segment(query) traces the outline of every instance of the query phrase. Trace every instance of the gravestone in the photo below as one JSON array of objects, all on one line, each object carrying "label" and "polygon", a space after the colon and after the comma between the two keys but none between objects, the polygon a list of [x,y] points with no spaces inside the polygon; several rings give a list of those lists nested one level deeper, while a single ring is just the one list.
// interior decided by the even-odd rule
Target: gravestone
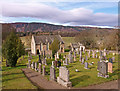
[{"label": "gravestone", "polygon": [[84,64],[84,58],[82,58],[82,63],[80,64]]},{"label": "gravestone", "polygon": [[35,71],[37,71],[37,62],[35,62]]},{"label": "gravestone", "polygon": [[104,57],[106,57],[106,50],[105,48],[103,53]]},{"label": "gravestone", "polygon": [[85,67],[83,68],[88,69],[90,69],[88,67],[88,63],[86,61],[85,63]]},{"label": "gravestone", "polygon": [[112,63],[110,62],[108,62],[108,72],[113,73],[112,68]]},{"label": "gravestone", "polygon": [[102,55],[102,51],[100,51],[100,57],[104,56]]},{"label": "gravestone", "polygon": [[59,59],[59,55],[57,51],[57,59]]},{"label": "gravestone", "polygon": [[39,73],[42,74],[41,71],[42,73],[42,66],[40,62],[39,65]]},{"label": "gravestone", "polygon": [[59,68],[59,77],[57,77],[57,82],[63,86],[68,87],[72,87],[72,84],[69,80],[69,72],[67,68],[63,66]]},{"label": "gravestone", "polygon": [[97,53],[95,57],[98,58],[98,57]]},{"label": "gravestone", "polygon": [[88,58],[86,55],[86,60],[87,62]]},{"label": "gravestone", "polygon": [[31,60],[28,60],[28,68],[31,68]]},{"label": "gravestone", "polygon": [[35,62],[32,62],[32,69],[36,68],[35,67]]},{"label": "gravestone", "polygon": [[70,50],[69,55],[69,63],[73,63],[72,52]]},{"label": "gravestone", "polygon": [[45,66],[43,66],[43,70],[42,74],[44,77],[46,73],[45,69]]},{"label": "gravestone", "polygon": [[107,78],[109,77],[108,72],[108,63],[104,61],[100,61],[99,66],[99,68],[98,77],[102,77]]},{"label": "gravestone", "polygon": [[76,52],[74,50],[74,61],[76,61]]},{"label": "gravestone", "polygon": [[79,60],[81,63],[82,59],[82,51],[80,51],[80,58]]},{"label": "gravestone", "polygon": [[57,57],[55,53],[55,61],[57,61]]},{"label": "gravestone", "polygon": [[61,61],[58,61],[58,66],[56,67],[60,67],[61,65]]},{"label": "gravestone", "polygon": [[54,69],[54,61],[52,61],[52,66]]},{"label": "gravestone", "polygon": [[113,62],[112,58],[109,58],[109,62],[113,63]]},{"label": "gravestone", "polygon": [[115,61],[115,57],[112,57],[113,63]]},{"label": "gravestone", "polygon": [[42,65],[41,57],[40,59],[40,55],[39,53],[39,58],[38,63],[41,63]]},{"label": "gravestone", "polygon": [[57,67],[57,61],[54,61],[55,67]]},{"label": "gravestone", "polygon": [[64,63],[63,61],[63,65],[68,65],[68,58],[66,56]]},{"label": "gravestone", "polygon": [[91,51],[89,49],[88,56],[89,58],[90,56]]},{"label": "gravestone", "polygon": [[92,58],[95,58],[95,51],[93,49],[92,54]]},{"label": "gravestone", "polygon": [[50,80],[56,81],[56,79],[55,68],[51,66],[50,69]]}]

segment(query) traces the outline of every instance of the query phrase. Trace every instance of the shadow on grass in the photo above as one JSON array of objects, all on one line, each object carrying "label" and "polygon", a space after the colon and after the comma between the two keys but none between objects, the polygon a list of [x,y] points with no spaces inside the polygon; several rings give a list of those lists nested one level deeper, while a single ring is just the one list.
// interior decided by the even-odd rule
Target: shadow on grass
[{"label": "shadow on grass", "polygon": [[81,76],[74,78],[69,81],[71,81],[73,86],[77,85],[78,84],[82,81],[86,80],[91,77],[87,75],[82,75],[84,76]]},{"label": "shadow on grass", "polygon": [[89,67],[91,69],[96,67]]},{"label": "shadow on grass", "polygon": [[2,74],[3,77],[11,75],[15,75],[24,74],[20,72],[18,73],[14,73]]},{"label": "shadow on grass", "polygon": [[[26,77],[24,76],[17,76],[19,77],[14,77],[10,79],[2,79],[2,82],[11,81],[9,80],[14,80]],[[21,72],[21,74],[22,74],[22,73]]]},{"label": "shadow on grass", "polygon": [[115,75],[119,75],[120,73],[120,69],[116,69],[114,72],[109,74],[109,77],[111,77]]}]

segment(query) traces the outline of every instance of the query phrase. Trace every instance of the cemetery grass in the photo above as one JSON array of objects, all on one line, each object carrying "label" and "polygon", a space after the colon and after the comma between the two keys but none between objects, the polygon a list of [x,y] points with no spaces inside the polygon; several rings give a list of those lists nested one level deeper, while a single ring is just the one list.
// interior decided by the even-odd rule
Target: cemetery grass
[{"label": "cemetery grass", "polygon": [[[26,68],[26,64],[24,62],[22,63],[18,62],[16,66],[17,67],[6,67],[5,64],[6,66],[5,62],[6,64],[5,59],[2,63],[2,88],[5,89],[37,89],[37,87],[32,84],[26,77],[22,71],[21,69],[24,68]],[[27,59],[27,57],[25,57],[24,60],[25,62]]]},{"label": "cemetery grass", "polygon": [[[113,63],[113,71],[114,71],[113,73],[109,73],[109,78],[105,78],[97,77],[98,72],[97,69],[97,62],[100,60],[95,58],[93,58],[95,59],[91,58],[86,61],[89,63],[94,62],[95,64],[91,66],[89,65],[88,67],[91,69],[84,69],[84,63],[83,65],[79,62],[79,58],[77,54],[77,61],[73,62],[75,63],[70,63],[67,67],[69,70],[69,75],[70,73],[69,77],[71,82],[72,82],[72,86],[76,88],[83,87],[91,85],[99,84],[102,83],[114,80],[117,80],[118,78],[118,74],[120,71],[120,69],[118,69],[118,55],[115,56],[116,61],[114,62]],[[54,61],[54,59],[47,59],[46,72],[46,76],[45,76],[49,81],[50,69],[51,64],[52,66],[52,61]],[[36,61],[34,62],[38,61],[38,56],[33,56],[33,59],[30,61]],[[59,75],[59,68],[56,68],[55,66],[56,73],[56,77],[60,76]],[[63,55],[67,54],[69,53],[62,53],[62,57],[61,57],[64,61]],[[112,57],[112,55],[111,53],[108,57],[107,55],[107,58]],[[75,69],[78,69],[79,71],[80,72],[75,72]],[[82,56],[85,57],[85,55]],[[63,67],[63,64],[62,65]]]}]

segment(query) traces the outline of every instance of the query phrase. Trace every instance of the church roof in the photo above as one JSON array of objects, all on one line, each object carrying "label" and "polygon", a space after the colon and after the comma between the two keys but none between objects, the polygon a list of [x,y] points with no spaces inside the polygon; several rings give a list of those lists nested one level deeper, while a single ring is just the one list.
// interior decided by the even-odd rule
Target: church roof
[{"label": "church roof", "polygon": [[54,39],[58,39],[61,43],[64,43],[60,35],[42,35],[38,36],[34,36],[35,42],[37,44],[43,43],[44,44],[48,42],[51,44],[54,40]]}]

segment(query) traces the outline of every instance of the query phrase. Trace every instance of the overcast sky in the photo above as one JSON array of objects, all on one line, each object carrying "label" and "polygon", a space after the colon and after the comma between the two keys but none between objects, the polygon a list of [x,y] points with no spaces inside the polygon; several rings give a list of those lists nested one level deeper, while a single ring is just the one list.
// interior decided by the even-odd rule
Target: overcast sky
[{"label": "overcast sky", "polygon": [[78,2],[73,2],[76,0],[71,1],[71,2],[66,1],[58,2],[60,0],[54,0],[54,2],[48,1],[50,2],[46,1],[45,2],[38,0],[24,0],[24,2],[21,2],[17,0],[12,0],[6,1],[8,0],[2,0],[1,2],[2,6],[0,14],[0,22],[38,22],[49,23],[56,24],[69,25],[73,25],[77,26],[81,25],[100,26],[117,26],[118,18],[118,4],[117,0],[107,0],[103,2],[98,2],[95,0],[92,1],[94,2],[87,1],[89,0],[83,0],[82,2],[76,1]]}]

